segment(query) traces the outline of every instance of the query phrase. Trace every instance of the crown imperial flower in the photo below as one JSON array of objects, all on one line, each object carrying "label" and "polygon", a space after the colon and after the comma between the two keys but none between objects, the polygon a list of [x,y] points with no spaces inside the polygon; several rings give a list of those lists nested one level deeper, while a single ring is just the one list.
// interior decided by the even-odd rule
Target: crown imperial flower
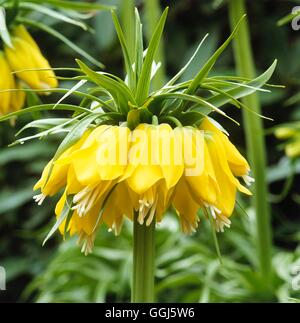
[{"label": "crown imperial flower", "polygon": [[[242,108],[250,109],[237,100],[258,90],[271,78],[276,62],[265,72],[253,80],[239,80],[233,76],[222,76],[210,77],[209,73],[217,59],[228,45],[236,33],[238,25],[228,38],[192,79],[180,83],[180,78],[190,65],[205,39],[200,44],[191,60],[162,88],[155,89],[152,82],[161,64],[154,61],[167,15],[167,8],[160,19],[146,52],[143,45],[142,29],[138,12],[135,13],[135,51],[130,53],[116,14],[112,13],[114,22],[123,52],[126,70],[125,80],[106,72],[94,71],[78,59],[79,69],[72,69],[77,75],[78,82],[55,104],[37,106],[30,109],[51,109],[72,110],[74,114],[72,118],[51,119],[52,126],[35,135],[20,139],[15,143],[22,143],[37,137],[41,138],[61,132],[67,133],[52,160],[48,163],[34,189],[41,192],[33,198],[40,206],[47,197],[64,190],[55,210],[57,221],[45,240],[46,242],[58,228],[62,234],[78,235],[83,252],[87,254],[92,251],[93,244],[98,228],[103,225],[116,234],[120,233],[124,219],[132,220],[137,225],[146,227],[162,221],[167,209],[174,208],[184,233],[191,233],[197,229],[201,213],[208,218],[216,231],[222,231],[231,224],[230,218],[234,210],[238,191],[247,195],[252,194],[241,182],[249,186],[254,180],[249,176],[250,168],[245,159],[231,142],[228,133],[211,117],[215,113],[234,122],[221,108],[226,102]],[[71,94],[82,98],[79,105],[68,105],[61,102]],[[94,84],[84,93],[79,89],[88,82]],[[1,120],[25,113],[27,109],[9,115]],[[37,126],[35,121],[22,130]],[[27,35],[21,27],[18,34]],[[42,123],[49,123],[46,119],[37,121]]]}]

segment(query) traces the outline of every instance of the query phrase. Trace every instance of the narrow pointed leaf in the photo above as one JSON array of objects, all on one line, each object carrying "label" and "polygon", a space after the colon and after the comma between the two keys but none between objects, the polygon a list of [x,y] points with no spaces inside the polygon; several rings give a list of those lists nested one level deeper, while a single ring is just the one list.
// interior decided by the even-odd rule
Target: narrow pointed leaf
[{"label": "narrow pointed leaf", "polygon": [[128,102],[135,104],[135,100],[132,95],[129,89],[123,81],[118,81],[101,73],[98,73],[90,69],[89,67],[79,60],[76,60],[81,69],[90,79],[92,81],[105,89],[109,92],[116,102],[118,107],[120,108],[122,112],[126,113],[128,110]]},{"label": "narrow pointed leaf", "polygon": [[55,224],[50,231],[44,240],[42,245],[44,246],[46,243],[59,228],[60,226],[69,215],[73,212],[72,209],[72,204],[73,196],[71,195],[69,196],[67,196],[67,198],[61,214],[60,215]]},{"label": "narrow pointed leaf", "polygon": [[[47,3],[59,8],[69,9],[79,11],[91,11],[100,10],[111,10],[115,9],[115,7],[98,3],[90,3],[81,1],[77,1],[57,0],[47,0]],[[22,2],[28,2],[39,3],[42,1],[40,0],[22,0]]]},{"label": "narrow pointed leaf", "polygon": [[133,89],[134,81],[134,74],[132,66],[133,66],[133,62],[131,60],[128,48],[125,39],[123,32],[118,19],[114,11],[112,11],[112,16],[116,31],[122,48],[124,60],[125,62],[126,72],[128,76],[128,80],[129,88]]},{"label": "narrow pointed leaf", "polygon": [[138,81],[136,97],[137,102],[140,104],[146,99],[149,93],[151,77],[152,66],[154,58],[159,46],[167,16],[168,12],[168,8],[166,8],[161,17],[159,21],[156,29],[151,39],[147,52],[143,65],[140,77]]},{"label": "narrow pointed leaf", "polygon": [[[1,117],[0,118],[0,122],[2,122],[10,119],[16,117],[30,113],[32,113],[42,111],[53,110],[53,108],[54,104],[41,104],[43,105],[38,105],[34,106],[24,109],[5,115]],[[56,110],[62,110],[71,111],[79,113],[91,113],[91,111],[85,108],[80,107],[78,106],[67,104],[61,104],[55,107]]]},{"label": "narrow pointed leaf", "polygon": [[[236,99],[242,98],[255,92],[257,90],[254,88],[259,88],[266,84],[271,77],[275,69],[277,63],[277,59],[273,63],[265,72],[255,79],[250,81],[244,84],[248,85],[252,87],[246,87],[239,85],[238,85],[234,88],[226,92],[228,94]],[[232,100],[228,97],[227,97],[222,94],[217,94],[207,99],[207,101],[217,107],[219,107],[231,101]]]},{"label": "narrow pointed leaf", "polygon": [[236,34],[241,23],[245,16],[245,14],[239,21],[235,28],[231,34],[227,39],[218,49],[210,58],[203,67],[198,74],[194,79],[187,91],[188,94],[193,94],[197,89],[203,80],[208,74],[212,68],[219,57],[227,47]]}]

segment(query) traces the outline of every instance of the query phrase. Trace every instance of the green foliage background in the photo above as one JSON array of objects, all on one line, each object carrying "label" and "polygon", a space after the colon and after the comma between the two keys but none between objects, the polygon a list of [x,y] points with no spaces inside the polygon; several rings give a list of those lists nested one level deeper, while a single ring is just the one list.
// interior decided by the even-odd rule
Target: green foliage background
[{"label": "green foliage background", "polygon": [[[58,234],[43,248],[42,241],[54,220],[53,214],[55,199],[49,199],[40,208],[32,202],[32,188],[46,163],[52,156],[59,143],[59,138],[37,141],[10,148],[6,146],[13,141],[15,132],[30,120],[23,117],[17,120],[16,129],[7,124],[0,124],[0,265],[7,269],[7,291],[0,291],[0,300],[12,302],[49,302],[130,301],[131,247],[131,224],[127,224],[119,238],[103,229],[99,232],[94,253],[87,257],[82,255],[74,240],[63,242]],[[297,301],[300,297],[300,291],[292,290],[293,268],[300,267],[300,249],[299,186],[300,160],[292,168],[278,141],[266,130],[268,162],[268,180],[272,194],[268,197],[272,203],[272,222],[275,250],[273,258],[274,275],[272,279],[273,289],[267,293],[261,291],[256,272],[257,259],[255,244],[253,211],[244,200],[239,200],[247,215],[238,207],[232,221],[232,228],[219,236],[223,262],[220,266],[209,227],[204,219],[196,235],[185,237],[180,233],[176,217],[170,213],[158,228],[157,237],[157,300],[164,302],[214,302]],[[261,95],[265,115],[274,119],[274,123],[266,120],[265,128],[270,129],[276,125],[300,118],[300,107],[298,101],[291,105],[286,104],[288,99],[300,92],[300,31],[293,31],[289,24],[282,27],[277,27],[277,20],[290,13],[297,1],[248,1],[248,9],[257,73],[262,72],[277,57],[278,66],[271,83],[286,85],[286,89],[273,89],[271,94]],[[186,78],[201,66],[217,46],[230,34],[226,1],[195,0],[169,1],[161,1],[162,7],[170,5],[170,12],[165,32],[164,43],[168,74],[173,75],[191,55],[202,38],[208,31],[210,35],[190,69],[186,73]],[[49,20],[48,22],[77,44],[104,63],[110,72],[122,75],[122,63],[121,52],[109,12],[101,12],[90,22],[96,30],[94,34],[86,33],[75,27]],[[39,31],[30,30],[53,67],[74,66],[76,55],[59,41]],[[245,153],[243,129],[223,119],[221,124],[230,132],[231,140]],[[232,50],[228,49],[218,62],[214,74],[234,73],[234,64]],[[279,197],[291,172],[296,173],[287,195]],[[125,0],[104,0],[98,2],[117,5],[121,14]],[[237,120],[241,120],[240,112],[233,109],[227,113]],[[143,0],[135,2],[143,13]],[[54,94],[51,98],[43,97],[44,102],[57,99]],[[68,88],[73,84],[63,84]],[[76,104],[77,100],[69,99]]]}]

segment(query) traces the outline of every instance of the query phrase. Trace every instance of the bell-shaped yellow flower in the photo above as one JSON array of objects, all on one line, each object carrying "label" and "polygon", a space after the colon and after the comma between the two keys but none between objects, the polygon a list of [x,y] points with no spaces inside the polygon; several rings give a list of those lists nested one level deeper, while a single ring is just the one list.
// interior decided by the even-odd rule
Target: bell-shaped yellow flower
[{"label": "bell-shaped yellow flower", "polygon": [[[42,54],[38,46],[22,24],[15,28],[12,34],[12,48],[7,46],[4,48],[6,57],[12,70],[16,73],[17,77],[24,81],[30,88],[44,90],[57,87],[58,83],[54,73],[45,57]],[[36,71],[25,71],[31,69],[37,69]],[[39,71],[38,69],[45,69]]]},{"label": "bell-shaped yellow flower", "polygon": [[3,51],[0,51],[0,69],[1,73],[0,84],[0,91],[6,91],[8,92],[0,92],[0,114],[6,114],[10,112],[19,110],[23,106],[25,98],[25,93],[22,91],[10,91],[8,90],[20,88],[20,85],[16,83],[10,67],[7,62],[5,57]]},{"label": "bell-shaped yellow flower", "polygon": [[294,127],[292,123],[291,127],[286,126],[282,126],[278,127],[275,131],[275,136],[280,139],[287,139],[289,140],[285,146],[285,152],[287,156],[291,158],[295,158],[300,156],[300,131],[298,123],[296,127]]},{"label": "bell-shaped yellow flower", "polygon": [[[186,233],[191,233],[197,228],[199,220],[198,209],[208,209],[214,221],[217,231],[223,231],[224,226],[230,226],[230,217],[234,209],[237,190],[247,194],[252,194],[239,181],[237,177],[243,177],[248,184],[252,179],[248,176],[249,168],[248,163],[231,143],[226,135],[206,118],[198,128],[188,127],[178,127],[174,129],[168,124],[153,125],[141,124],[131,131],[128,127],[103,125],[87,132],[77,143],[67,150],[55,161],[47,165],[40,180],[34,189],[41,189],[41,194],[34,197],[40,204],[46,196],[54,194],[64,188],[64,193],[56,207],[56,217],[60,217],[65,207],[69,208],[71,216],[69,221],[63,220],[59,228],[62,233],[69,231],[71,235],[77,234],[84,253],[91,252],[96,232],[100,224],[104,224],[119,235],[125,217],[132,220],[135,212],[139,223],[149,225],[154,221],[160,222],[167,208],[172,205],[176,210],[180,220],[182,229]],[[71,205],[67,203],[67,198],[71,198]]]},{"label": "bell-shaped yellow flower", "polygon": [[297,135],[299,136],[295,138],[293,142],[287,144],[285,148],[286,154],[288,157],[292,158],[299,157],[300,155],[300,135]]},{"label": "bell-shaped yellow flower", "polygon": [[[13,76],[12,76],[10,68],[5,59],[3,52],[0,52],[0,68],[1,72],[0,85],[0,90],[6,90],[10,89],[13,84]],[[0,93],[0,113],[3,114],[7,113],[9,110],[11,102],[11,92],[4,92]]]}]

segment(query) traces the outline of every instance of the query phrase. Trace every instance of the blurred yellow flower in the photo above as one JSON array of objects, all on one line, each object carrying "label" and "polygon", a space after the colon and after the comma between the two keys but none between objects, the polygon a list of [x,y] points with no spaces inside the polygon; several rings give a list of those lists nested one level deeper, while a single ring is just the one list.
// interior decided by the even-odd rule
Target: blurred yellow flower
[{"label": "blurred yellow flower", "polygon": [[[0,70],[2,76],[0,80],[0,91],[5,91],[0,93],[0,115],[1,115],[16,111],[23,107],[25,100],[25,92],[20,90],[23,88],[21,82],[25,82],[30,88],[35,89],[46,90],[50,88],[54,88],[58,86],[58,82],[47,60],[43,56],[38,46],[23,25],[19,25],[12,31],[12,39],[13,47],[11,48],[6,45],[4,47],[4,52],[0,50]],[[36,71],[23,71],[31,69],[46,69],[48,70]],[[9,91],[14,89],[20,89],[17,91]],[[16,72],[16,77],[11,73]],[[42,94],[46,92],[41,92]]]},{"label": "blurred yellow flower", "polygon": [[138,223],[150,225],[152,221],[160,222],[166,209],[172,205],[176,210],[184,233],[194,232],[199,222],[198,209],[205,209],[209,211],[213,219],[217,231],[221,231],[230,226],[230,217],[234,209],[237,190],[247,194],[252,193],[240,183],[238,177],[242,177],[249,186],[252,180],[248,175],[250,169],[248,164],[223,132],[206,117],[199,128],[187,127],[178,127],[173,129],[167,124],[154,125],[141,124],[132,131],[128,127],[103,125],[89,131],[74,145],[65,151],[56,161],[52,161],[46,166],[41,178],[33,189],[41,189],[41,193],[34,198],[40,205],[47,196],[52,196],[64,187],[64,192],[56,208],[56,216],[59,218],[68,206],[70,213],[60,225],[61,233],[69,231],[71,235],[78,234],[82,249],[86,254],[91,252],[96,231],[100,224],[104,223],[118,235],[125,217],[132,219],[136,211]]},{"label": "blurred yellow flower", "polygon": [[[36,43],[23,25],[18,25],[12,33],[12,41],[13,47],[11,48],[5,45],[5,53],[10,66],[13,71],[16,72],[17,77],[24,81],[28,86],[34,89],[39,89],[43,90],[51,88],[57,87],[57,80],[48,62],[42,54]],[[21,71],[29,69],[46,69],[41,71]]]},{"label": "blurred yellow flower", "polygon": [[0,84],[0,89],[7,92],[0,93],[0,115],[8,113],[12,111],[16,111],[22,108],[25,98],[25,93],[22,91],[11,92],[8,90],[13,89],[20,88],[19,82],[18,84],[11,73],[12,72],[9,65],[6,60],[3,51],[0,51],[0,69],[1,73]]},{"label": "blurred yellow flower", "polygon": [[294,125],[292,122],[290,126],[282,126],[275,129],[275,136],[279,139],[286,139],[290,140],[285,144],[285,152],[288,157],[292,158],[296,158],[300,156],[300,133],[299,122],[295,122]]}]

